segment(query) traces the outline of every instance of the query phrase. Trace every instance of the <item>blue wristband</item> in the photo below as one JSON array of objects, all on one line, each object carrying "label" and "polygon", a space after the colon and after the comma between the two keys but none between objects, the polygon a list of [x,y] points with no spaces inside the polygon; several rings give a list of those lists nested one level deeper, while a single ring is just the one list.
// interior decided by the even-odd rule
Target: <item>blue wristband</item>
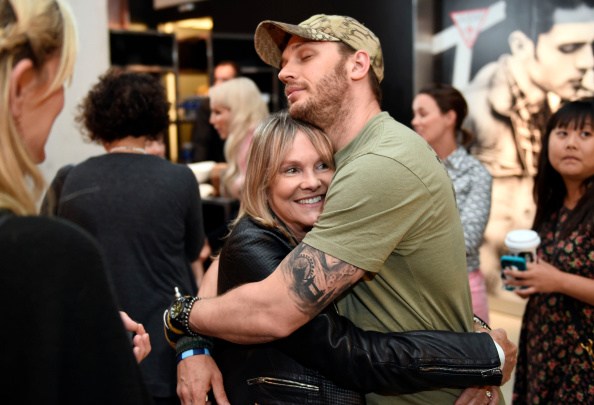
[{"label": "blue wristband", "polygon": [[191,349],[186,351],[185,351],[178,355],[177,358],[177,364],[184,359],[195,355],[210,355],[209,349]]}]

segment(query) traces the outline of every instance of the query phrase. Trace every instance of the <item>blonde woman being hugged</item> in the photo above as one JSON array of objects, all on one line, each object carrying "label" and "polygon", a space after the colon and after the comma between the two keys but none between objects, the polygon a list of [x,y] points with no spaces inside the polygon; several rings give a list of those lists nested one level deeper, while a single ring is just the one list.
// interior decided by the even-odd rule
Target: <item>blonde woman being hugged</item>
[{"label": "blonde woman being hugged", "polygon": [[239,199],[246,172],[246,158],[253,132],[260,121],[268,115],[269,110],[256,84],[249,78],[241,77],[233,79],[211,88],[209,94],[211,106],[211,114],[210,121],[225,142],[224,152],[228,167],[223,178],[224,191],[229,196]]},{"label": "blonde woman being hugged", "polygon": [[[150,401],[107,280],[103,257],[97,244],[85,231],[64,221],[36,216],[36,204],[44,188],[42,177],[36,166],[45,159],[45,145],[54,121],[64,106],[64,84],[71,76],[77,51],[75,25],[71,12],[62,0],[0,0],[0,173],[0,305],[13,309],[6,312],[0,352],[1,361],[11,369],[0,382],[4,403],[84,404],[146,404]],[[126,327],[134,328],[137,324],[125,317]]]}]

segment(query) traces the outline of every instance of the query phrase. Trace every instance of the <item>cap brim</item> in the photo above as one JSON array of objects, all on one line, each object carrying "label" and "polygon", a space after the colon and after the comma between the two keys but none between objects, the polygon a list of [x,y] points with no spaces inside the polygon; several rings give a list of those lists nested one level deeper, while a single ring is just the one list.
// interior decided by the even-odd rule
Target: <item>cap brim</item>
[{"label": "cap brim", "polygon": [[256,51],[262,60],[269,65],[280,69],[282,53],[290,39],[293,36],[316,41],[329,41],[336,42],[340,41],[339,39],[314,29],[306,27],[267,20],[260,23],[255,31],[254,43]]}]

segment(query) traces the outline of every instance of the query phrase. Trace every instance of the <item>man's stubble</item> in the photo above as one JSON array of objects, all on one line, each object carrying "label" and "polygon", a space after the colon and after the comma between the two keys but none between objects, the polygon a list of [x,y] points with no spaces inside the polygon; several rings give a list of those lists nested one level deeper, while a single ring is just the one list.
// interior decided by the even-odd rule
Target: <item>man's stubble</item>
[{"label": "man's stubble", "polygon": [[296,105],[290,106],[289,111],[291,117],[297,119],[307,122],[316,126],[328,133],[331,129],[339,127],[344,123],[349,114],[351,105],[349,98],[349,84],[346,75],[346,70],[345,65],[346,57],[343,57],[336,65],[333,70],[322,78],[314,89],[309,88],[311,94],[309,99],[301,105]]}]

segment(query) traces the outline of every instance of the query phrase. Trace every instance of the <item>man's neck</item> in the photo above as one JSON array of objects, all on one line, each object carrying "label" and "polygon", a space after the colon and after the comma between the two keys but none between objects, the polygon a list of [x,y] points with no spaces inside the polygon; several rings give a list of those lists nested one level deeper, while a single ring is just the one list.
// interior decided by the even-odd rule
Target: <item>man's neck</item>
[{"label": "man's neck", "polygon": [[532,78],[523,61],[517,58],[511,57],[509,60],[509,67],[511,75],[519,88],[530,105],[540,105],[546,102],[546,92],[535,83]]},{"label": "man's neck", "polygon": [[322,128],[331,141],[335,153],[339,151],[355,138],[357,135],[372,118],[381,112],[381,110],[377,102],[375,101],[363,104],[353,105],[346,114],[340,113],[341,119],[334,120],[333,124],[326,128]]}]

